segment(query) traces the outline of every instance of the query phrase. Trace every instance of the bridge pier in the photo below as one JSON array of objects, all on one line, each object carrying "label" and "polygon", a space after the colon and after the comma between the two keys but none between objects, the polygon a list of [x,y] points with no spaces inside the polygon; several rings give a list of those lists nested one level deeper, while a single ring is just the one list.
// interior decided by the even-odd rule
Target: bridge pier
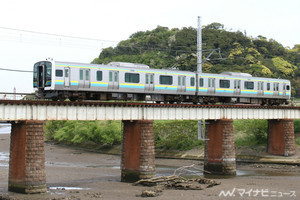
[{"label": "bridge pier", "polygon": [[270,154],[286,156],[290,156],[295,154],[295,148],[294,127],[294,120],[292,119],[270,119],[272,120],[268,120],[268,146],[267,150]]},{"label": "bridge pier", "polygon": [[124,126],[123,131],[122,157],[121,162],[121,181],[126,182],[133,182],[141,179],[154,177],[156,172],[155,163],[154,139],[153,130],[153,121],[149,121],[143,120],[134,121],[124,120],[123,123]]},{"label": "bridge pier", "polygon": [[233,120],[225,119],[220,120],[206,120],[207,123],[205,131],[206,135],[205,147],[204,164],[204,170],[210,172],[211,174],[228,175],[235,175],[236,173],[235,147],[234,143]]},{"label": "bridge pier", "polygon": [[31,194],[34,193],[42,193],[46,192],[46,184],[45,163],[44,140],[43,121],[20,121],[12,123],[10,150],[9,171],[8,190],[14,192]]}]

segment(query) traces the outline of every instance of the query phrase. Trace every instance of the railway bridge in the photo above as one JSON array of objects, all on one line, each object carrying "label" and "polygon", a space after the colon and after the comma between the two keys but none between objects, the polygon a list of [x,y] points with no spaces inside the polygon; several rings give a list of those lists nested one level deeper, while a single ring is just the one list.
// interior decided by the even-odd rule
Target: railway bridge
[{"label": "railway bridge", "polygon": [[47,120],[122,120],[124,125],[123,134],[121,168],[121,181],[134,181],[143,178],[149,178],[155,176],[155,157],[153,133],[153,120],[206,120],[205,135],[205,146],[204,169],[214,174],[236,174],[235,150],[233,128],[233,119],[268,119],[268,144],[267,151],[271,154],[289,156],[295,154],[294,129],[293,119],[300,119],[300,107],[281,106],[277,107],[248,105],[203,105],[181,104],[126,103],[106,102],[70,102],[34,101],[0,100],[0,121],[12,123],[8,187],[10,191],[26,193],[37,193],[46,192],[45,157],[43,123]]}]

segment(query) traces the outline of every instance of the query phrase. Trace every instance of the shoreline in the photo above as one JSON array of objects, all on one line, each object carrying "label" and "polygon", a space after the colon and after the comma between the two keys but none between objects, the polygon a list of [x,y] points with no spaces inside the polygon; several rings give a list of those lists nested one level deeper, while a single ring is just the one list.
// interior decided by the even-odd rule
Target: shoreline
[{"label": "shoreline", "polygon": [[[236,147],[236,163],[248,163],[271,164],[275,164],[296,165],[300,165],[300,146],[296,146],[296,155],[285,157],[287,156],[272,155],[263,150],[265,146],[258,146],[259,150],[255,153],[252,152],[248,154],[245,151],[250,148],[256,148],[251,146],[252,147]],[[155,158],[171,159],[175,159],[192,160],[204,161],[204,148],[202,147],[200,148],[196,148],[189,150],[185,151],[173,150],[167,150],[155,149]],[[77,145],[62,143],[58,143],[51,141],[45,141],[48,143],[68,148],[71,148],[93,152],[111,155],[121,155],[121,145],[116,145],[108,148],[106,147],[94,147],[90,145]]]}]

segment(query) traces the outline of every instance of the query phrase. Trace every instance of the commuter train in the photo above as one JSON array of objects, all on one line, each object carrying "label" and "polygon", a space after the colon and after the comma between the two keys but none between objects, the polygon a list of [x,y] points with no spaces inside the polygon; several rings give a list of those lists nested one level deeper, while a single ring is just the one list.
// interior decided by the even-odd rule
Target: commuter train
[{"label": "commuter train", "polygon": [[195,104],[199,103],[203,104],[230,103],[273,105],[287,104],[291,96],[291,86],[289,80],[254,77],[247,73],[225,72],[220,74],[202,73],[165,69],[151,69],[148,65],[119,62],[112,62],[106,65],[102,64],[87,64],[55,61],[51,59],[34,63],[33,82],[33,87],[38,90],[37,94],[38,98],[57,100],[63,100],[68,99],[72,101],[79,100],[114,100],[147,101],[170,103],[175,103],[190,102]]}]

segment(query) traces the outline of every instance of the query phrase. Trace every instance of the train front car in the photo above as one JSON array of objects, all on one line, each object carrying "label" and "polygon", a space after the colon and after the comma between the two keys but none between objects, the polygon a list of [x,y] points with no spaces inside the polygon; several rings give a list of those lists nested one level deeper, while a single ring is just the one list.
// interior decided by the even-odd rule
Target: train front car
[{"label": "train front car", "polygon": [[54,61],[50,60],[44,60],[46,61],[41,61],[34,64],[33,75],[33,87],[37,89],[37,95],[36,93],[37,98],[45,98],[46,91],[53,90],[53,86],[52,82],[54,81],[53,76]]}]

